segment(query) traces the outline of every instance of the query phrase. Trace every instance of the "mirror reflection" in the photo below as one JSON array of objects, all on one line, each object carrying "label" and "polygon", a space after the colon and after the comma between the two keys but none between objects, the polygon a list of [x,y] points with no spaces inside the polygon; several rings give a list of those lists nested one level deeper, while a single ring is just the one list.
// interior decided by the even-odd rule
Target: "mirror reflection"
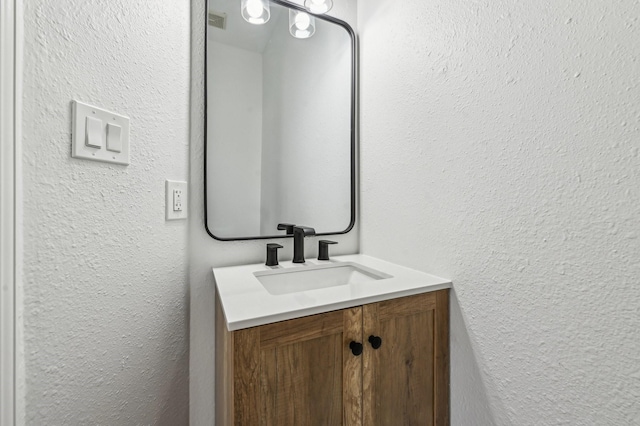
[{"label": "mirror reflection", "polygon": [[[354,38],[351,29],[340,21],[321,15],[308,14],[302,7],[291,6],[279,1],[253,0],[210,0],[207,36],[207,91],[206,190],[206,228],[217,239],[265,238],[285,235],[276,228],[280,222],[313,227],[317,234],[343,233],[351,229],[355,215],[354,189]],[[316,7],[326,0],[311,1]]]}]

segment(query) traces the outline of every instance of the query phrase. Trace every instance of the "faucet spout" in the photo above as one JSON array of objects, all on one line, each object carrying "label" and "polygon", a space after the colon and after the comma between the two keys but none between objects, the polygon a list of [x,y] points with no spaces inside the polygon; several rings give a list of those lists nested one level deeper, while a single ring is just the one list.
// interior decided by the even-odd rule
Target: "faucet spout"
[{"label": "faucet spout", "polygon": [[294,242],[294,254],[292,262],[295,263],[305,263],[304,252],[304,236],[312,236],[316,234],[315,229],[310,227],[300,226],[296,226],[293,228]]}]

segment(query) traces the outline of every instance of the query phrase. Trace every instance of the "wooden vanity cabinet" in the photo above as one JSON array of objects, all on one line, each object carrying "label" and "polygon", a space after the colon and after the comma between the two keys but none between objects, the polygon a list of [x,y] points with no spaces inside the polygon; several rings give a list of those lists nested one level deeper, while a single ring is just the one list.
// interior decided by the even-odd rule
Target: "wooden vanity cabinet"
[{"label": "wooden vanity cabinet", "polygon": [[[227,331],[221,307],[217,304],[216,315],[216,425],[221,426],[308,426],[380,426],[449,425],[449,376],[448,289],[435,292],[400,298],[231,332]],[[362,343],[361,354],[355,355],[350,342]],[[381,345],[375,350],[376,338],[381,338]]]},{"label": "wooden vanity cabinet", "polygon": [[[363,426],[418,425],[449,425],[449,329],[448,290],[434,292],[384,301],[363,306],[363,338],[366,344],[363,359]],[[370,336],[382,338],[382,345],[376,350],[367,342]]]}]

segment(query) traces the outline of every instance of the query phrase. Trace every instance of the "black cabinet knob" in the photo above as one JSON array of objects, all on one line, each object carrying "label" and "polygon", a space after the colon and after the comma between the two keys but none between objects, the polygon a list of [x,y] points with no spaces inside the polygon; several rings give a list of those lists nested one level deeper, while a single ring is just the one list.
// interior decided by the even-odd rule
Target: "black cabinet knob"
[{"label": "black cabinet knob", "polygon": [[377,349],[381,347],[382,343],[382,339],[378,336],[376,336],[371,335],[368,339],[369,342],[373,348],[373,349]]},{"label": "black cabinet knob", "polygon": [[363,345],[360,343],[353,341],[351,341],[349,347],[354,355],[357,356],[361,355],[363,351]]}]

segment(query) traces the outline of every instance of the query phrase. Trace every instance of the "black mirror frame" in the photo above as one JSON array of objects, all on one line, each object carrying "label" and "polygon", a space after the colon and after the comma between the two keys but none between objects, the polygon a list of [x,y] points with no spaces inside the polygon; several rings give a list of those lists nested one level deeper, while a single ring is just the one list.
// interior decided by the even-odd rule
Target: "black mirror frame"
[{"label": "black mirror frame", "polygon": [[[351,214],[349,226],[344,231],[317,233],[316,236],[321,236],[345,234],[353,229],[356,219],[356,153],[357,145],[356,141],[358,124],[357,119],[358,52],[357,47],[357,37],[351,26],[342,20],[326,15],[319,15],[311,13],[301,6],[280,0],[269,0],[273,3],[287,8],[306,12],[318,19],[332,23],[345,29],[351,38],[352,56],[351,67],[351,132],[350,136],[351,150],[350,164],[351,168],[350,176],[351,194]],[[205,19],[205,35],[204,86],[204,165],[203,169],[204,187],[204,224],[207,234],[217,241],[233,241],[287,238],[292,238],[292,235],[280,235],[225,238],[214,235],[209,228],[207,207],[208,203],[207,186],[207,118],[208,114],[207,93],[207,62],[206,58],[208,42],[208,19]],[[204,8],[208,17],[208,1]]]}]

